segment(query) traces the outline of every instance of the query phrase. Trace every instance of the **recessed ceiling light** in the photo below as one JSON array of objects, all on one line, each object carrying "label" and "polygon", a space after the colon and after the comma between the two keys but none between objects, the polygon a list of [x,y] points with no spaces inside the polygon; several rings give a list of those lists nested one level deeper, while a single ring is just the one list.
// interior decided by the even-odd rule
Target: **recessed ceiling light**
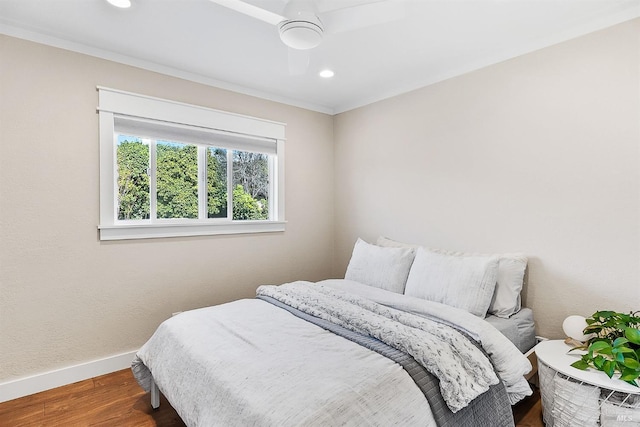
[{"label": "recessed ceiling light", "polygon": [[335,73],[331,70],[329,69],[325,69],[320,72],[319,75],[324,78],[329,78],[333,77]]},{"label": "recessed ceiling light", "polygon": [[114,6],[121,8],[127,8],[131,7],[131,1],[129,0],[107,0],[108,2]]}]

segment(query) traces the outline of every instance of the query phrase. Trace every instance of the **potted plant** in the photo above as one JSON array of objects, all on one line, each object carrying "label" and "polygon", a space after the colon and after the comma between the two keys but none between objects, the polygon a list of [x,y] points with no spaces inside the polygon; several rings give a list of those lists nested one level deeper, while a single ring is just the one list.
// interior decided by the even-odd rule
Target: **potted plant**
[{"label": "potted plant", "polygon": [[616,372],[620,374],[620,379],[639,388],[638,379],[640,375],[640,311],[627,314],[611,311],[598,311],[586,320],[587,325],[583,333],[591,336],[585,343],[571,350],[586,350],[582,358],[570,365],[578,369],[585,370],[590,367],[605,372],[611,379]]}]

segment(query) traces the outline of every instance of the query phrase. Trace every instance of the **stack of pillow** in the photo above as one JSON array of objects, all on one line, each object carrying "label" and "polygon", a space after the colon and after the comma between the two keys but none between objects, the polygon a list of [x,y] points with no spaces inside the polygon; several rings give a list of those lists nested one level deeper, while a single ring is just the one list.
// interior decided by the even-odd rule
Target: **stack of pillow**
[{"label": "stack of pillow", "polygon": [[376,246],[359,239],[356,243],[344,278],[393,292],[441,303],[462,309],[482,318],[489,314],[500,317],[507,318],[520,310],[521,306],[520,294],[522,290],[527,259],[523,254],[480,255],[433,249],[397,242],[380,236]]}]

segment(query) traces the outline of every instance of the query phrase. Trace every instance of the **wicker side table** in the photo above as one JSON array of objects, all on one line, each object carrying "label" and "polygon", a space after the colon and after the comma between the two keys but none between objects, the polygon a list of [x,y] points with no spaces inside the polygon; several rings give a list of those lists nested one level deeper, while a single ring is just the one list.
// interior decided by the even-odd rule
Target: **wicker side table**
[{"label": "wicker side table", "polygon": [[583,353],[578,351],[567,353],[572,347],[559,340],[540,342],[535,348],[537,359],[543,410],[543,421],[547,427],[579,426],[584,427],[598,426],[607,427],[640,427],[640,389],[617,379],[610,379],[605,373],[592,369],[584,371],[571,367],[571,363],[579,360]]}]

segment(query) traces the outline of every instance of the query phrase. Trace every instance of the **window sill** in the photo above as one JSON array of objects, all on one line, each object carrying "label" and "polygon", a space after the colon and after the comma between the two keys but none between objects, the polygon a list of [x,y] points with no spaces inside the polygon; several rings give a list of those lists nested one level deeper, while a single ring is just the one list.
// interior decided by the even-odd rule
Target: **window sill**
[{"label": "window sill", "polygon": [[199,223],[163,224],[130,224],[99,226],[100,236],[100,240],[124,240],[158,238],[181,237],[238,234],[264,233],[275,232],[281,232],[285,231],[285,221],[234,221],[214,224]]}]

